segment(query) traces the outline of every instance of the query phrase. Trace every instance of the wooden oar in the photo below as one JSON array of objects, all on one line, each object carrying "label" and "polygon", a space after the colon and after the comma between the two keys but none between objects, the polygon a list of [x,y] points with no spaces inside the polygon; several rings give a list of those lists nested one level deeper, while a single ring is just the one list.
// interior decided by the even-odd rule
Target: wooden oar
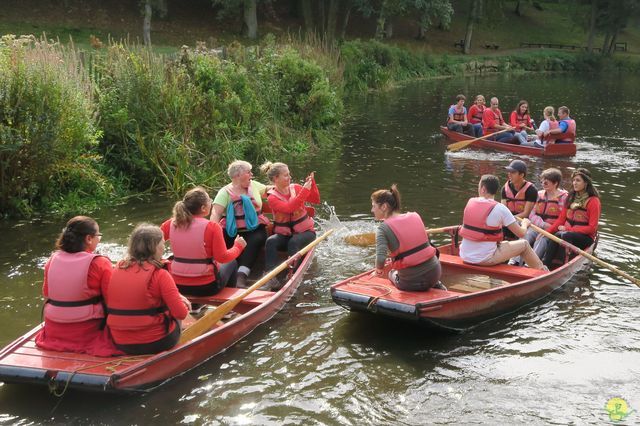
[{"label": "wooden oar", "polygon": [[182,332],[179,343],[182,344],[195,338],[210,330],[216,324],[228,313],[234,309],[243,299],[273,278],[284,269],[293,261],[306,253],[330,235],[336,229],[330,229],[321,236],[316,239],[303,248],[294,255],[290,257],[277,267],[268,273],[238,296],[227,301],[213,310],[209,312]]},{"label": "wooden oar", "polygon": [[480,140],[484,140],[490,137],[495,135],[514,130],[511,128],[507,128],[509,129],[504,129],[500,131],[476,138],[462,141],[451,144],[448,145],[446,149],[450,151],[457,151],[466,147],[470,145],[474,142]]},{"label": "wooden oar", "polygon": [[608,269],[613,272],[625,278],[640,287],[640,280],[631,276],[608,263],[603,261],[566,241],[542,229],[535,225],[530,224],[531,228],[542,235],[571,250],[587,258],[597,264]]},{"label": "wooden oar", "polygon": [[[374,231],[369,233],[355,234],[346,236],[344,239],[347,244],[364,247],[371,246],[375,244],[375,235]],[[451,226],[439,228],[426,229],[427,233],[431,234],[440,233],[444,233],[449,231],[458,227],[457,225],[455,226]]]}]

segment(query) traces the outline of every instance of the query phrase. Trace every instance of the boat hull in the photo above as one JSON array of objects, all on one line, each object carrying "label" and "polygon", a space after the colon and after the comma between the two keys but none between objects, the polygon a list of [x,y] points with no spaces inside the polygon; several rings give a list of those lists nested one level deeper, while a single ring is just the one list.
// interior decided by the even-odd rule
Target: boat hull
[{"label": "boat hull", "polygon": [[[123,392],[148,391],[193,368],[228,348],[275,315],[295,293],[312,261],[314,253],[313,249],[303,257],[297,270],[278,292],[270,292],[257,290],[245,298],[235,309],[238,315],[229,321],[184,344],[175,347],[168,351],[153,355],[132,357],[128,356],[103,358],[80,354],[42,350],[35,345],[34,338],[42,326],[41,324],[0,351],[0,381],[11,383],[29,383],[49,386],[50,390],[60,392],[68,388],[106,392]],[[194,298],[195,302],[220,304],[235,297],[244,291],[243,289],[224,288],[222,292],[209,298]]]},{"label": "boat hull", "polygon": [[[432,289],[425,292],[408,292],[397,290],[386,277],[373,277],[371,270],[333,285],[330,291],[334,302],[350,310],[403,319],[439,329],[462,331],[476,326],[484,322],[519,309],[543,298],[564,285],[578,272],[588,266],[589,261],[581,256],[577,256],[564,265],[548,273],[523,267],[504,265],[486,267],[464,264],[458,256],[449,254],[450,246],[443,246],[440,260],[443,271],[443,279],[449,290]],[[485,282],[482,287],[461,286],[461,290],[456,289],[458,279],[465,279],[471,277],[482,278]],[[494,286],[491,282],[499,283]]]},{"label": "boat hull", "polygon": [[[478,140],[470,144],[470,148],[494,150],[534,156],[547,157],[563,157],[574,156],[577,151],[576,143],[566,144],[554,144],[548,145],[544,148],[540,148],[510,144],[486,140]],[[453,142],[458,142],[473,139],[471,136],[449,130],[441,125],[440,129],[441,133]]]}]

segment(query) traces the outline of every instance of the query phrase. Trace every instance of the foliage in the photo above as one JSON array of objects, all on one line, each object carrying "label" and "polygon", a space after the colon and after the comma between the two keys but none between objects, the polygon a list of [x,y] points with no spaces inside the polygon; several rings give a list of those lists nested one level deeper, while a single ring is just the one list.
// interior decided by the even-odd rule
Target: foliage
[{"label": "foliage", "polygon": [[93,118],[92,86],[74,53],[46,40],[36,40],[32,37],[17,39],[13,36],[4,36],[0,41],[0,210],[3,214],[28,216],[35,211],[47,208],[59,209],[61,213],[80,211],[110,197],[115,187],[105,175],[100,156],[96,152],[97,141],[100,135]]}]

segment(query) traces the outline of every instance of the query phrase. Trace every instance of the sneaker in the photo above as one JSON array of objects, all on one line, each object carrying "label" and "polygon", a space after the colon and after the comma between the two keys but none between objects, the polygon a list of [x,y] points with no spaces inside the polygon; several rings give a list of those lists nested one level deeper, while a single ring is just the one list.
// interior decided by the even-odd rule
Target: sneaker
[{"label": "sneaker", "polygon": [[509,259],[508,265],[511,266],[520,266],[520,264],[517,260],[513,259],[511,259],[510,261]]},{"label": "sneaker", "polygon": [[192,303],[191,306],[190,314],[193,316],[196,316],[200,314],[205,310],[206,310],[207,305],[204,304]]},{"label": "sneaker", "polygon": [[277,291],[281,286],[279,279],[275,277],[269,280],[269,281],[259,288],[259,290],[266,291]]},{"label": "sneaker", "polygon": [[440,281],[439,281],[431,288],[447,291],[447,289],[445,285]]},{"label": "sneaker", "polygon": [[239,288],[244,289],[249,287],[248,281],[248,277],[245,273],[239,272],[238,272],[236,276],[236,287]]}]

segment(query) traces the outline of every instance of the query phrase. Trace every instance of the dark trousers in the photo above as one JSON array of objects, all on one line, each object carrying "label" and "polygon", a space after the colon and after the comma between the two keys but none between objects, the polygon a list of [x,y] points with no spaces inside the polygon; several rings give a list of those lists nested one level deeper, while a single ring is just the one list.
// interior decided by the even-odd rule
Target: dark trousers
[{"label": "dark trousers", "polygon": [[483,136],[483,131],[482,124],[480,123],[474,123],[476,124],[472,124],[474,135],[475,138]]},{"label": "dark trousers", "polygon": [[173,319],[175,326],[174,330],[161,339],[153,342],[137,344],[119,344],[115,343],[116,347],[126,353],[132,355],[154,354],[173,348],[178,343],[181,333],[181,324],[178,320]]},{"label": "dark trousers", "polygon": [[[555,234],[556,236],[581,249],[584,249],[593,244],[593,240],[590,236],[581,233],[561,231]],[[549,240],[543,262],[547,267],[551,267],[553,260],[558,255],[562,256],[564,252],[564,248],[559,245],[556,241]],[[562,252],[558,253],[560,249]]]},{"label": "dark trousers", "polygon": [[[251,269],[255,262],[260,252],[263,248],[267,239],[267,233],[264,225],[260,225],[255,230],[247,232],[241,232],[238,234],[246,240],[247,244],[240,256],[236,259],[239,267],[243,266]],[[232,248],[235,238],[229,237],[225,229],[224,236],[227,248]]]},{"label": "dark trousers", "polygon": [[235,282],[235,275],[237,271],[237,263],[234,259],[233,261],[220,265],[220,268],[217,272],[215,281],[206,284],[194,285],[188,285],[176,283],[178,289],[181,294],[188,296],[197,296],[197,297],[214,295],[220,292],[229,282],[233,277],[233,282]]},{"label": "dark trousers", "polygon": [[278,254],[279,251],[286,251],[289,257],[297,253],[301,249],[316,239],[316,235],[314,231],[304,231],[306,232],[295,234],[292,236],[286,236],[278,234],[275,234],[269,237],[266,242],[265,253],[265,270],[269,271],[277,267],[280,262]]},{"label": "dark trousers", "polygon": [[448,129],[459,133],[464,133],[470,136],[474,136],[474,130],[471,124],[467,123],[466,125],[450,123],[448,123],[447,126]]},{"label": "dark trousers", "polygon": [[520,144],[519,139],[515,136],[513,132],[505,132],[495,135],[491,135],[486,138],[488,140],[492,140],[503,143],[516,144]]}]

